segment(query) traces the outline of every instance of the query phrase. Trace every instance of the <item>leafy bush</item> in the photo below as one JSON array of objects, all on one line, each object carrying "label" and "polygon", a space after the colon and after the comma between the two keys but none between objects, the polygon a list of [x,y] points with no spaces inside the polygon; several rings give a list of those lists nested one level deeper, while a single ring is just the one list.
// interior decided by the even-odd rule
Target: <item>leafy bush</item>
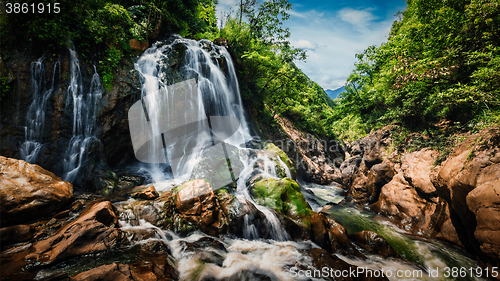
[{"label": "leafy bush", "polygon": [[[478,123],[477,117],[487,112],[495,115],[500,109],[500,35],[500,0],[461,0],[457,1],[435,0],[413,0],[408,2],[408,7],[402,14],[402,19],[394,23],[387,42],[377,47],[372,45],[362,54],[357,55],[358,61],[347,82],[346,91],[335,110],[337,120],[350,119],[357,115],[370,130],[392,122],[398,122],[414,130],[424,130],[443,120],[448,120],[454,123],[458,122],[464,126],[469,123]],[[346,126],[345,122],[337,121],[338,125]],[[490,117],[483,116],[486,120]]]}]

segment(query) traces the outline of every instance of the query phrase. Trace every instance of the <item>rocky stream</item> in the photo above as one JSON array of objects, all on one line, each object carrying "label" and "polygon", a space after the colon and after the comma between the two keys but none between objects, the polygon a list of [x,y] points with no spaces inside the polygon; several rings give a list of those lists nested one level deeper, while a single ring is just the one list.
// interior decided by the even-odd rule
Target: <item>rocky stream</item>
[{"label": "rocky stream", "polygon": [[237,78],[230,54],[225,48],[206,40],[196,41],[173,36],[153,45],[134,61],[124,61],[110,90],[104,89],[95,67],[82,63],[74,47],[64,53],[36,58],[26,54],[16,53],[0,61],[16,80],[16,95],[3,97],[0,111],[0,142],[1,280],[476,280],[499,279],[500,249],[500,129],[493,128],[466,137],[443,162],[438,161],[439,153],[429,148],[412,152],[394,150],[391,127],[386,127],[350,144],[337,140],[322,140],[301,131],[283,116],[275,117],[280,129],[274,133],[265,135],[253,128],[240,99]]}]

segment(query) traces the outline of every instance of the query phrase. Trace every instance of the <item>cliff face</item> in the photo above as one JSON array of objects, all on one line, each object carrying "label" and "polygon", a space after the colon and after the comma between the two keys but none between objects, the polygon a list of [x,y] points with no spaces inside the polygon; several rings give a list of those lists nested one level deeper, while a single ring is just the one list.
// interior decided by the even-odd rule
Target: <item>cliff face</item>
[{"label": "cliff face", "polygon": [[419,235],[438,238],[465,248],[476,255],[478,260],[488,266],[498,266],[500,246],[500,225],[499,221],[500,199],[500,131],[496,129],[485,130],[469,137],[463,142],[455,147],[452,153],[442,164],[434,166],[439,152],[427,148],[419,151],[398,153],[392,145],[390,126],[386,127],[370,135],[347,146],[348,156],[341,167],[344,188],[348,190],[350,200],[369,205],[373,210],[391,219],[402,228]]},{"label": "cliff face", "polygon": [[[74,109],[69,87],[72,87],[71,60],[70,51],[58,54],[46,54],[42,59],[34,57],[28,54],[14,53],[4,60],[6,67],[15,77],[12,89],[2,100],[0,107],[0,154],[12,158],[23,159],[22,146],[26,142],[28,131],[35,129],[28,123],[33,122],[33,114],[44,114],[37,119],[43,122],[40,126],[40,133],[37,140],[42,146],[34,163],[61,176],[63,175],[63,161],[66,156],[69,142],[73,135],[74,119]],[[84,177],[74,184],[84,186],[85,177],[94,171],[98,163],[103,163],[112,167],[131,162],[134,158],[132,146],[128,129],[127,116],[128,108],[140,98],[140,82],[132,61],[123,60],[115,75],[115,80],[109,91],[103,90],[102,98],[97,103],[93,133],[99,141],[86,151],[86,158],[90,160],[81,172]],[[94,66],[81,63],[80,67],[81,81],[78,86],[84,95],[90,90],[92,77],[94,73]],[[35,96],[36,91],[48,98],[43,107],[39,106],[40,111],[32,110],[38,101]]]}]

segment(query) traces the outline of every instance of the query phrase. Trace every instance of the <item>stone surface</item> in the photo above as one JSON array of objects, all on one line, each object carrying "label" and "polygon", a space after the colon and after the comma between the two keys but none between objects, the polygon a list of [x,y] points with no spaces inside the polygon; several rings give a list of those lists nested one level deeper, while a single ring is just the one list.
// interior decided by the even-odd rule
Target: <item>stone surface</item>
[{"label": "stone surface", "polygon": [[418,151],[404,155],[401,160],[401,168],[406,181],[410,183],[416,190],[420,194],[429,198],[438,196],[436,190],[430,179],[430,174],[437,157],[439,156],[439,152],[429,149],[425,149]]},{"label": "stone surface", "polygon": [[500,180],[500,129],[487,129],[468,138],[456,147],[446,161],[436,168],[431,175],[431,180],[440,196],[449,202],[451,211],[456,217],[454,225],[461,228],[459,239],[469,250],[474,251],[480,261],[489,266],[500,266],[500,192],[499,188]]},{"label": "stone surface", "polygon": [[400,256],[397,253],[387,241],[381,236],[374,232],[365,230],[354,234],[348,237],[354,242],[363,249],[369,253],[377,254],[384,258],[392,257],[397,258]]},{"label": "stone surface", "polygon": [[41,263],[49,264],[57,262],[77,256],[103,251],[111,248],[120,241],[121,235],[120,231],[114,227],[117,222],[117,218],[114,210],[114,206],[108,201],[97,203],[83,211],[76,220],[64,226],[52,236],[44,240],[39,241],[33,244],[30,250],[30,254],[26,255],[26,260],[33,259]]},{"label": "stone surface", "polygon": [[21,242],[28,241],[34,236],[35,230],[34,225],[15,225],[13,226],[5,227],[0,229],[0,244],[2,248],[13,244]]},{"label": "stone surface", "polygon": [[333,139],[321,140],[311,135],[302,132],[295,127],[294,124],[284,117],[276,115],[275,119],[280,126],[279,132],[274,135],[266,136],[279,148],[287,154],[290,160],[294,163],[297,173],[301,175],[304,180],[320,184],[327,184],[335,181],[340,183],[342,178],[340,169],[340,166],[344,160],[344,148],[343,144]]},{"label": "stone surface", "polygon": [[149,186],[144,190],[140,192],[135,192],[137,193],[132,194],[132,198],[140,199],[149,200],[155,199],[159,197],[159,195],[154,186]]},{"label": "stone surface", "polygon": [[70,183],[63,181],[52,173],[43,169],[37,165],[29,164],[22,160],[12,159],[0,156],[0,184],[2,187],[0,191],[1,226],[7,226],[17,224],[21,224],[42,218],[51,216],[68,206],[73,197],[73,188]]},{"label": "stone surface", "polygon": [[209,183],[202,180],[193,180],[185,183],[180,187],[171,192],[167,192],[162,195],[161,200],[165,202],[163,206],[164,217],[167,226],[175,231],[186,234],[196,229],[198,229],[210,235],[217,236],[227,231],[227,218],[221,210],[217,199]]}]

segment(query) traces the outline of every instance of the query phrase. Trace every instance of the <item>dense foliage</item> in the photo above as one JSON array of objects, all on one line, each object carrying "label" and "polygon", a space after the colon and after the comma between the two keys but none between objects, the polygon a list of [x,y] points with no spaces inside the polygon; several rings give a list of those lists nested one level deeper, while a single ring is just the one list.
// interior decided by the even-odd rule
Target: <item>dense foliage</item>
[{"label": "dense foliage", "polygon": [[336,109],[335,128],[346,136],[352,138],[365,134],[371,129],[387,124],[396,122],[411,130],[420,131],[434,128],[443,123],[454,124],[461,128],[475,129],[499,120],[500,91],[500,0],[407,0],[408,8],[401,14],[402,18],[394,23],[387,42],[378,47],[372,46],[357,56],[358,60],[353,71],[348,80],[345,92]]},{"label": "dense foliage", "polygon": [[[177,33],[186,36],[190,36],[215,29],[215,9],[216,1],[212,0],[85,0],[66,1],[46,0],[35,1],[31,0],[13,0],[8,3],[21,3],[27,7],[27,12],[9,13],[0,14],[2,57],[9,50],[24,48],[30,48],[36,52],[55,52],[71,43],[75,45],[80,55],[89,62],[98,66],[98,71],[104,75],[104,84],[108,89],[114,77],[113,73],[121,58],[132,53],[130,42],[133,38],[139,42],[152,42],[162,35]],[[49,12],[47,7],[53,7],[58,2],[59,13]],[[42,2],[46,7],[43,13],[39,13],[37,8]]]}]

